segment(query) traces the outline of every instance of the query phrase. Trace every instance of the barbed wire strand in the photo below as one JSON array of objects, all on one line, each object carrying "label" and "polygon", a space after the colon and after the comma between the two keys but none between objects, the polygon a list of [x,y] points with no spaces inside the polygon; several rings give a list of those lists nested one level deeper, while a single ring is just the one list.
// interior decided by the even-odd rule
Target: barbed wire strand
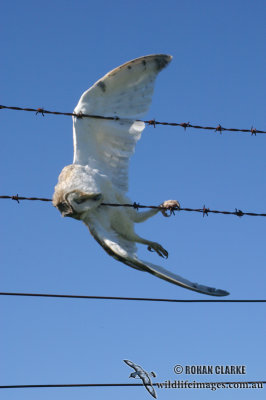
[{"label": "barbed wire strand", "polygon": [[[31,388],[60,388],[65,387],[63,388],[72,387],[125,387],[144,386],[144,384],[140,383],[89,383],[87,384],[50,384],[28,385],[2,385],[1,384],[0,389],[8,389]],[[220,382],[195,382],[198,384],[209,384],[207,385],[216,384],[266,384],[266,381],[231,381],[227,382],[224,381]],[[153,386],[157,387],[162,384],[160,383],[153,383]]]},{"label": "barbed wire strand", "polygon": [[[256,136],[257,133],[266,134],[266,131],[258,130],[252,126],[250,129],[228,128],[222,127],[219,123],[216,127],[210,126],[193,125],[188,122],[179,123],[175,122],[162,122],[154,120],[137,120],[143,122],[148,125],[153,126],[154,128],[158,125],[171,126],[177,126],[181,127],[185,129],[190,128],[206,130],[212,130],[221,134],[223,131],[236,132],[251,133],[252,136]],[[69,116],[74,116],[78,118],[90,118],[112,120],[123,120],[123,118],[116,117],[110,116],[110,117],[98,115],[86,114],[81,113],[77,114],[73,113],[52,111],[46,110],[42,108],[26,108],[11,106],[0,105],[0,109],[6,109],[19,111],[34,112],[43,116],[46,114],[60,115]]]},{"label": "barbed wire strand", "polygon": [[32,297],[55,298],[79,299],[102,300],[111,300],[134,301],[138,301],[161,302],[184,303],[245,303],[266,303],[266,299],[223,299],[219,300],[215,299],[206,299],[202,300],[198,299],[178,299],[156,298],[130,297],[110,296],[104,296],[82,295],[55,294],[39,293],[28,293],[6,292],[0,292],[0,296],[13,296]]},{"label": "barbed wire strand", "polygon": [[[176,211],[180,212],[181,211],[202,213],[203,217],[208,215],[210,213],[228,215],[234,215],[239,217],[246,216],[253,216],[266,217],[266,213],[243,212],[242,210],[236,208],[235,211],[230,211],[212,210],[206,207],[205,205],[201,208],[184,208],[175,206],[171,207],[166,207],[150,205],[142,205],[135,202],[131,204],[101,203],[102,206],[121,207],[131,207],[137,209],[144,209],[148,208],[169,211],[169,216],[173,214],[174,216]],[[0,199],[9,199],[19,202],[21,200],[37,201],[50,202],[53,200],[49,198],[28,197],[24,197],[17,194],[12,196],[8,195],[0,195]]]}]

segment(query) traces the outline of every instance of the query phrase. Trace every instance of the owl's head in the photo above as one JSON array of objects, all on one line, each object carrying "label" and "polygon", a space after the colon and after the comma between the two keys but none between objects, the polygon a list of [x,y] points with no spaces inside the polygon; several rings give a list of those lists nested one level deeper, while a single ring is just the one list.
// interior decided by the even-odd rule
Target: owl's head
[{"label": "owl's head", "polygon": [[57,202],[53,204],[58,208],[61,213],[63,217],[69,217],[77,219],[81,219],[81,218],[84,213],[94,209],[100,205],[102,201],[103,197],[101,193],[85,193],[81,191],[77,190],[72,191],[67,193]]}]

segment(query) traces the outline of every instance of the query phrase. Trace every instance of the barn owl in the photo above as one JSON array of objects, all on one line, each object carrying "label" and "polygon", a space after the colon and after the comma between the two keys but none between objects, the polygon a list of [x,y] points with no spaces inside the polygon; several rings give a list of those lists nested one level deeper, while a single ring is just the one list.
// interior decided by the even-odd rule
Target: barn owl
[{"label": "barn owl", "polygon": [[[191,282],[161,267],[139,259],[137,253],[136,243],[146,245],[148,250],[156,252],[160,257],[167,258],[168,253],[160,244],[143,238],[135,233],[134,225],[144,221],[161,211],[165,216],[165,210],[153,209],[141,212],[133,208],[103,206],[102,203],[131,203],[126,194],[128,187],[128,168],[129,160],[145,126],[144,122],[138,120],[148,109],[151,102],[155,80],[159,72],[168,65],[173,57],[162,54],[156,54],[138,58],[128,62],[116,68],[97,81],[93,86],[83,93],[74,111],[73,124],[74,157],[73,164],[66,166],[61,173],[53,197],[53,204],[61,213],[65,217],[70,217],[83,221],[88,227],[93,237],[103,248],[110,255],[119,261],[138,270],[145,271],[172,283],[197,292],[215,296],[226,296],[228,292]],[[82,117],[82,114],[117,117],[117,120],[113,120]],[[179,206],[178,202],[173,200],[162,203],[163,207]]]}]

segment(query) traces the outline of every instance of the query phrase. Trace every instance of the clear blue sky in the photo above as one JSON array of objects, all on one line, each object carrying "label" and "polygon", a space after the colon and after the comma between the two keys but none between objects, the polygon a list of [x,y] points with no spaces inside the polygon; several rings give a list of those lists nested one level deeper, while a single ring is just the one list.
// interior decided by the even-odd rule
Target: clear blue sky
[{"label": "clear blue sky", "polygon": [[[3,3],[1,7],[1,103],[71,112],[83,91],[109,70],[133,58],[152,53],[167,53],[173,55],[173,61],[157,80],[153,103],[147,118],[233,127],[265,129],[265,2],[241,0],[171,1],[54,1],[42,2],[17,0]],[[157,374],[157,381],[181,379],[207,381],[265,380],[265,304],[179,304],[0,297],[1,317],[0,344],[1,360],[0,385],[25,384],[137,382],[127,379],[131,371],[121,360],[128,359]],[[125,266],[109,257],[93,239],[84,225],[74,220],[61,218],[59,212],[48,203],[1,200],[1,291],[194,299],[208,299],[203,295],[191,292]],[[245,134],[207,132],[168,127],[147,127],[131,161],[129,194],[132,200],[147,204],[158,204],[167,199],[177,198],[183,207],[207,207],[217,209],[265,212],[265,160],[266,136]],[[137,232],[164,245],[169,252],[169,259],[164,261],[144,249],[140,249],[140,257],[156,262],[191,280],[228,290],[232,299],[262,299],[266,298],[265,271],[265,218],[210,215],[204,219],[201,215],[182,212],[167,220],[160,215],[137,227]],[[1,194],[51,197],[61,169],[72,162],[72,118],[1,110]],[[89,399],[151,399],[143,388],[130,388],[105,388],[4,390],[0,394],[4,400]],[[159,399],[241,399],[263,399],[266,390],[190,390],[156,390]],[[247,375],[175,375],[173,369],[174,364],[191,365],[246,365]]]}]

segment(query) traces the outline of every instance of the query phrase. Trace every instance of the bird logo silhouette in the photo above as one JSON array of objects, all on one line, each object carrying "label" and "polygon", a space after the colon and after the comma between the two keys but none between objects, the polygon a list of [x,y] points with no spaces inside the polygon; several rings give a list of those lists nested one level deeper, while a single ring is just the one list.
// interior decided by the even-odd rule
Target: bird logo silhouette
[{"label": "bird logo silhouette", "polygon": [[124,360],[125,363],[135,370],[135,372],[132,372],[129,377],[131,378],[135,378],[139,377],[142,381],[145,387],[150,394],[155,398],[157,398],[157,395],[155,390],[152,384],[151,377],[156,377],[156,374],[153,372],[149,373],[144,370],[143,368],[129,360]]}]

